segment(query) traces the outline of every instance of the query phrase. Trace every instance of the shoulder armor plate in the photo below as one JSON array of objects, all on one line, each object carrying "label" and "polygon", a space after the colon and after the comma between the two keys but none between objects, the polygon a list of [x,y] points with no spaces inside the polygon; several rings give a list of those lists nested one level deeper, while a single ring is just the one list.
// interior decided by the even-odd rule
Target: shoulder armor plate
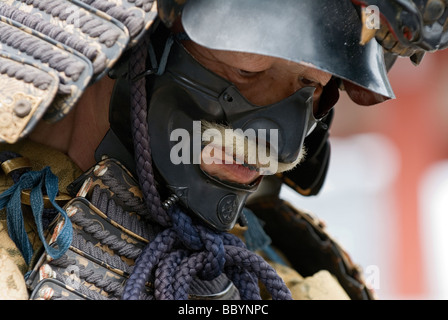
[{"label": "shoulder armor plate", "polygon": [[7,0],[0,2],[0,80],[1,86],[0,93],[0,142],[14,143],[29,134],[40,119],[50,122],[60,121],[74,107],[86,88],[106,75],[127,49],[135,45],[150,28],[157,17],[157,6],[154,0],[133,1],[129,0],[114,1],[110,0],[100,0],[96,1],[84,0]]}]

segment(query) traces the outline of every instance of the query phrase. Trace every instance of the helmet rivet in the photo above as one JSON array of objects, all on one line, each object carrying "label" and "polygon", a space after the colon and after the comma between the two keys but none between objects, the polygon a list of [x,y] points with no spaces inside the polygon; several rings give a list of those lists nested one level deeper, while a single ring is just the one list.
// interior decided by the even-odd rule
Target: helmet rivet
[{"label": "helmet rivet", "polygon": [[226,93],[225,93],[223,97],[224,100],[228,102],[233,102],[233,98],[230,94]]},{"label": "helmet rivet", "polygon": [[28,100],[22,99],[18,101],[17,101],[14,107],[14,112],[18,117],[22,118],[27,116],[31,111],[31,104]]}]

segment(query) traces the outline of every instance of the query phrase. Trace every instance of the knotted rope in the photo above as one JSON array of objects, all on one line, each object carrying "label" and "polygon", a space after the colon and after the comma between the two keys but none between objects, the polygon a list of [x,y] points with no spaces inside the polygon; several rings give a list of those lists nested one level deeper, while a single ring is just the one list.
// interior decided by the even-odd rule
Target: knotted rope
[{"label": "knotted rope", "polygon": [[[133,271],[125,286],[123,293],[123,299],[132,300],[146,298],[143,292],[146,282],[152,280],[154,284],[154,299],[187,299],[190,285],[195,276],[203,280],[212,280],[222,273],[226,274],[239,290],[241,298],[254,300],[261,299],[257,280],[263,282],[273,299],[291,299],[290,291],[272,267],[259,256],[248,250],[242,241],[232,234],[216,232],[199,223],[195,222],[176,205],[167,210],[163,208],[161,199],[157,190],[152,169],[150,142],[147,121],[147,104],[144,78],[137,78],[131,87],[131,116],[136,165],[140,183],[148,209],[149,218],[166,227],[145,248],[136,261]],[[144,72],[146,65],[147,39],[143,39],[134,49],[130,64],[131,79]]]},{"label": "knotted rope", "polygon": [[[23,172],[12,172],[11,176],[16,183],[0,195],[0,209],[6,208],[7,218],[8,233],[23,255],[26,263],[29,264],[32,258],[34,251],[25,229],[21,203],[21,194],[23,190],[31,189],[30,204],[40,240],[48,253],[52,258],[56,259],[62,256],[68,248],[72,240],[73,228],[70,220],[66,212],[57,204],[55,200],[58,193],[58,178],[51,171],[49,167],[46,167],[40,171],[34,171],[26,170]],[[55,210],[48,211],[44,209],[43,194],[47,194],[51,203],[64,220],[64,223],[55,241],[58,247],[53,247],[46,241],[44,231],[47,226],[45,222],[49,214],[54,217]],[[0,161],[2,162],[19,156],[20,155],[10,152],[5,152],[0,154]]]}]

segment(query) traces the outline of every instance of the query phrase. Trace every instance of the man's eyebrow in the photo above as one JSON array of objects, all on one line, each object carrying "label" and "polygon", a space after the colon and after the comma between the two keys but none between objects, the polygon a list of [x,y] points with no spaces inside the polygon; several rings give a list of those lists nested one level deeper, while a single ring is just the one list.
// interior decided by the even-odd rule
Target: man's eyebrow
[{"label": "man's eyebrow", "polygon": [[299,76],[301,76],[307,79],[320,84],[320,85],[325,86],[328,82],[329,81],[325,81],[318,75],[323,75],[323,73],[328,74],[324,71],[322,71],[314,66],[310,64],[304,63],[299,63],[291,61],[290,62],[289,60],[290,64],[288,71],[292,73],[296,73]]},{"label": "man's eyebrow", "polygon": [[234,52],[234,57],[232,57],[231,62],[232,66],[236,68],[253,72],[261,71],[265,70],[273,66],[275,60],[271,57],[255,54],[239,52]]}]

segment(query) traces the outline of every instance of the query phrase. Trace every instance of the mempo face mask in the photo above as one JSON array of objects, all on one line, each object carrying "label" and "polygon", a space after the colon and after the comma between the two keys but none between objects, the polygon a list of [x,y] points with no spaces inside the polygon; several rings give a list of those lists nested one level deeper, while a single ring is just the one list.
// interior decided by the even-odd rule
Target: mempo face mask
[{"label": "mempo face mask", "polygon": [[[251,154],[256,163],[249,163],[248,158],[242,159],[225,150],[227,164],[239,163],[262,174],[274,174],[277,168],[272,163],[293,163],[300,155],[305,137],[313,130],[317,122],[313,115],[313,99],[314,88],[306,87],[279,102],[266,106],[255,106],[245,99],[233,84],[203,67],[185,50],[181,44],[175,41],[171,47],[164,73],[152,79],[148,88],[149,104],[148,117],[153,163],[165,186],[180,199],[182,204],[215,229],[222,231],[230,230],[236,222],[249,195],[256,190],[262,177],[248,184],[239,184],[223,180],[209,174],[201,168],[201,157],[210,142],[220,140],[220,131],[204,130],[204,123],[215,123],[229,128],[229,132],[239,131],[247,140],[257,142],[256,155]],[[259,165],[261,146],[266,147],[265,159],[272,160],[270,164]]]}]

